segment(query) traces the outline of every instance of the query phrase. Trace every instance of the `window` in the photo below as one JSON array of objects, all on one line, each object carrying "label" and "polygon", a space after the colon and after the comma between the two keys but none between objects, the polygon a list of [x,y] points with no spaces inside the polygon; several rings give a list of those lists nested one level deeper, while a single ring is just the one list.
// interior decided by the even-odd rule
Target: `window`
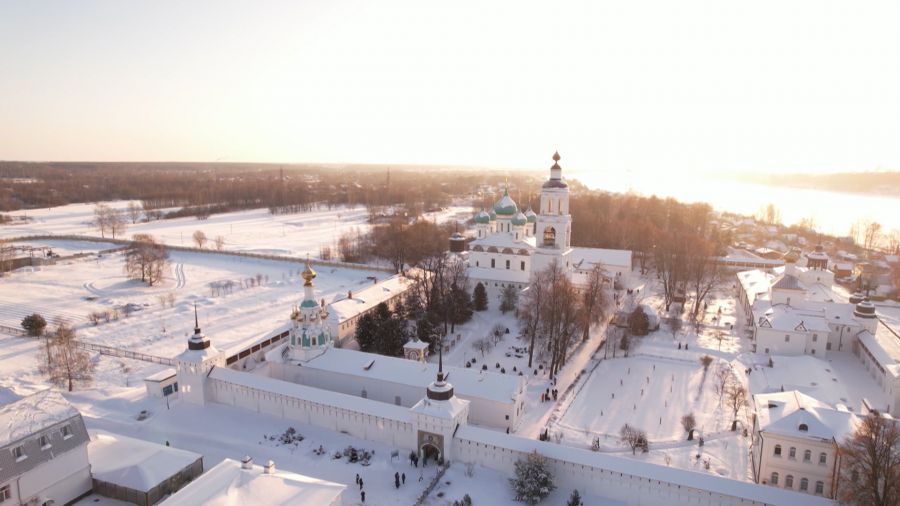
[{"label": "window", "polygon": [[827,458],[827,454],[823,452],[819,454],[819,464],[822,465],[826,465]]},{"label": "window", "polygon": [[492,258],[491,261],[491,268],[495,268],[495,259]]},{"label": "window", "polygon": [[785,339],[784,340],[785,342],[789,342],[790,337],[789,335],[785,335]]},{"label": "window", "polygon": [[804,452],[804,456],[803,461],[806,462],[810,462],[811,460],[811,451],[809,450],[805,450]]},{"label": "window", "polygon": [[397,406],[401,406],[401,396],[395,396],[395,405]]},{"label": "window", "polygon": [[510,268],[510,260],[506,260],[505,262],[505,266],[508,271]]},{"label": "window", "polygon": [[771,475],[771,485],[778,485],[778,482],[779,476],[777,472],[773,472]]},{"label": "window", "polygon": [[816,482],[815,493],[817,495],[822,495],[824,492],[824,482],[822,481],[818,481]]},{"label": "window", "polygon": [[806,478],[802,478],[800,482],[800,490],[803,491],[807,491],[808,489],[808,479]]},{"label": "window", "polygon": [[832,349],[832,345],[831,342],[827,342],[826,345],[826,350],[830,350]]},{"label": "window", "polygon": [[774,450],[774,456],[780,457],[782,454],[782,449],[781,445],[775,445]]},{"label": "window", "polygon": [[27,458],[27,456],[24,451],[24,447],[20,445],[13,448],[12,453],[17,462],[25,459]]},{"label": "window", "polygon": [[815,355],[816,351],[815,349],[812,349],[811,352],[812,355]]},{"label": "window", "polygon": [[813,334],[812,339],[813,342],[817,342],[817,336],[818,338],[817,334]]},{"label": "window", "polygon": [[476,267],[479,267],[479,261],[476,261]]},{"label": "window", "polygon": [[365,399],[367,398],[367,390],[365,389],[364,388],[361,392],[361,397]]},{"label": "window", "polygon": [[520,263],[520,267],[523,272],[525,269],[525,261],[521,261]]},{"label": "window", "polygon": [[791,447],[789,450],[789,458],[791,459],[795,459],[796,457],[796,449],[795,447]]},{"label": "window", "polygon": [[785,488],[789,488],[789,489],[793,487],[793,476],[788,474],[785,478]]},{"label": "window", "polygon": [[[799,430],[803,432],[807,432],[808,431],[808,427],[807,424],[800,424],[798,428]],[[808,450],[807,449],[806,454],[808,454],[811,452]]]},{"label": "window", "polygon": [[11,489],[9,485],[7,485],[0,488],[0,502],[3,502],[11,499]]},{"label": "window", "polygon": [[42,450],[46,450],[50,448],[51,446],[49,439],[47,435],[41,435],[39,439],[39,443]]}]

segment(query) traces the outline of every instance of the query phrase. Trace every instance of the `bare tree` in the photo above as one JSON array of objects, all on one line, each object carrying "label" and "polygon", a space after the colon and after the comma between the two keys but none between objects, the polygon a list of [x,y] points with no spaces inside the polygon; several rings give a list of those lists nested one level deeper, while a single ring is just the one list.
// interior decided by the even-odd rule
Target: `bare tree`
[{"label": "bare tree", "polygon": [[699,360],[704,369],[705,374],[708,370],[713,361],[713,357],[712,357],[708,355],[703,355]]},{"label": "bare tree", "polygon": [[840,446],[841,464],[838,485],[837,497],[843,504],[873,506],[895,506],[900,503],[900,429],[894,419],[883,417],[876,413],[870,413],[862,421],[853,435],[846,438]]},{"label": "bare tree", "polygon": [[779,224],[781,221],[781,217],[780,212],[774,204],[770,203],[767,205],[762,207],[757,213],[757,218],[764,223],[772,225]]},{"label": "bare tree", "polygon": [[715,246],[711,241],[698,239],[687,256],[688,260],[687,272],[688,286],[695,296],[691,312],[691,320],[696,322],[704,300],[709,293],[722,279],[726,273],[717,259]]},{"label": "bare tree", "polygon": [[609,300],[608,295],[604,288],[605,272],[601,265],[598,264],[593,267],[588,275],[587,283],[582,293],[579,309],[579,313],[581,321],[580,325],[582,329],[582,340],[587,341],[590,335],[590,328],[599,323],[604,319]]},{"label": "bare tree", "polygon": [[479,338],[472,342],[472,346],[475,350],[479,351],[483,357],[493,349],[494,343],[492,339],[488,337],[482,337],[484,338]]},{"label": "bare tree", "polygon": [[75,382],[83,382],[92,380],[95,365],[90,356],[87,352],[78,348],[75,339],[75,330],[65,322],[60,322],[52,335],[48,336],[38,363],[39,370],[49,376],[51,382],[60,387],[67,387],[68,391],[73,391]]},{"label": "bare tree", "polygon": [[541,332],[542,323],[541,316],[544,311],[543,307],[546,303],[547,287],[547,271],[538,271],[532,273],[529,286],[523,293],[519,314],[519,319],[522,337],[529,341],[529,353],[528,368],[533,367],[534,350]]},{"label": "bare tree", "polygon": [[633,455],[636,454],[636,449],[640,448],[645,452],[649,450],[649,444],[646,432],[638,428],[633,427],[626,423],[626,424],[622,426],[619,432],[620,440],[626,444],[632,449]]},{"label": "bare tree", "polygon": [[731,366],[727,362],[723,361],[718,364],[718,365],[714,372],[715,386],[715,390],[719,395],[719,399],[721,403],[727,387],[733,375]]},{"label": "bare tree", "polygon": [[688,434],[688,440],[693,440],[693,431],[696,427],[696,420],[693,413],[685,414],[681,419],[681,424],[684,429]]},{"label": "bare tree", "polygon": [[550,354],[549,378],[553,378],[561,367],[565,365],[568,349],[572,339],[578,329],[579,322],[577,306],[571,302],[577,299],[577,293],[565,271],[555,261],[546,268],[548,288],[541,318],[541,330],[547,339],[547,350]]},{"label": "bare tree", "polygon": [[733,431],[737,430],[737,416],[740,410],[747,404],[748,396],[746,388],[737,381],[735,380],[729,383],[725,390],[727,400],[733,414],[733,418],[731,430]]},{"label": "bare tree", "polygon": [[867,255],[876,247],[880,239],[882,226],[877,222],[871,220],[866,226],[864,230],[864,241],[863,246],[867,251]]},{"label": "bare tree", "polygon": [[198,248],[202,249],[208,240],[206,234],[200,230],[196,230],[192,236],[194,242]]},{"label": "bare tree", "polygon": [[162,280],[164,276],[164,272],[169,260],[169,254],[165,245],[156,241],[151,234],[135,234],[131,243],[125,251],[125,272],[132,279],[140,279],[152,286]]},{"label": "bare tree", "polygon": [[225,240],[223,236],[221,235],[216,236],[216,237],[214,241],[215,247],[217,251],[222,251],[224,250]]},{"label": "bare tree", "polygon": [[132,224],[136,224],[141,217],[142,211],[141,207],[134,201],[130,201],[127,206],[127,212]]}]

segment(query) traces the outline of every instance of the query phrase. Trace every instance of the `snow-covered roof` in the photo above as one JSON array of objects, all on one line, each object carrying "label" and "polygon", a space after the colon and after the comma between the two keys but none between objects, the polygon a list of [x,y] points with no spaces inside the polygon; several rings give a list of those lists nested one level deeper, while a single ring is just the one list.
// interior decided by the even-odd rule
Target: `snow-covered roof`
[{"label": "snow-covered roof", "polygon": [[163,445],[103,431],[91,431],[91,441],[88,445],[88,457],[91,464],[91,471],[94,479],[139,491],[147,492],[202,458],[200,454]]},{"label": "snow-covered roof", "polygon": [[809,437],[841,441],[846,436],[854,432],[858,422],[856,416],[849,411],[836,409],[814,398],[796,390],[754,395],[753,399],[760,431],[798,437]]},{"label": "snow-covered roof", "polygon": [[447,419],[453,419],[467,408],[470,402],[455,396],[447,400],[436,400],[424,398],[415,404],[410,410],[415,413],[435,417]]},{"label": "snow-covered roof", "polygon": [[805,287],[796,276],[788,274],[783,274],[773,282],[771,288],[779,290],[789,290],[804,291]]},{"label": "snow-covered roof", "polygon": [[760,269],[754,269],[754,270],[738,272],[737,277],[751,305],[755,302],[757,298],[768,298],[768,291],[771,283],[772,275]]},{"label": "snow-covered roof", "polygon": [[54,425],[74,417],[80,416],[79,412],[60,394],[52,390],[44,390],[0,407],[0,447],[13,443]]},{"label": "snow-covered roof", "polygon": [[415,283],[414,279],[397,274],[382,281],[359,290],[352,290],[352,298],[345,298],[335,301],[328,305],[329,319],[336,319],[339,323],[344,321],[360,314],[410,289]]},{"label": "snow-covered roof", "polygon": [[694,488],[741,499],[775,505],[789,505],[794,506],[817,505],[824,506],[834,504],[829,499],[773,487],[735,480],[714,475],[650,463],[605,453],[551,443],[476,427],[468,425],[458,427],[455,438],[500,447],[524,453],[536,451],[545,457],[564,461],[579,465],[599,467],[614,473],[621,473],[645,478],[649,481],[664,481],[675,485]]},{"label": "snow-covered roof", "polygon": [[900,377],[900,337],[892,329],[882,322],[878,322],[875,335],[866,330],[858,333],[858,339],[871,354],[882,368],[889,372],[894,378]]},{"label": "snow-covered roof", "polygon": [[294,504],[327,506],[338,503],[346,486],[340,484],[280,470],[276,470],[271,474],[266,474],[261,466],[255,464],[249,469],[243,469],[241,462],[231,459],[227,458],[161,503],[166,506],[192,506],[202,504],[208,506],[226,506],[252,504],[259,506]]},{"label": "snow-covered roof", "polygon": [[[353,411],[360,411],[374,416],[406,423],[410,421],[409,413],[407,408],[363,398],[275,379],[266,376],[238,371],[225,367],[216,367],[209,373],[209,378],[260,390],[293,397],[320,404]],[[420,363],[407,360],[403,360],[412,363]]]},{"label": "snow-covered roof", "polygon": [[591,269],[596,264],[626,267],[630,270],[632,261],[632,251],[628,250],[601,249],[599,248],[582,248],[576,247],[572,249],[569,257],[572,264],[578,269]]},{"label": "snow-covered roof", "polygon": [[[427,386],[435,379],[438,367],[434,364],[400,358],[391,357],[341,348],[329,348],[326,352],[304,363],[303,367],[313,368],[368,379],[375,379],[405,385],[421,387],[423,398]],[[470,368],[450,367],[444,366],[446,379],[453,385],[456,394],[471,398],[481,398],[504,402],[511,402],[523,387],[524,379],[514,374],[501,374]]]},{"label": "snow-covered roof", "polygon": [[818,310],[802,308],[781,304],[772,305],[767,301],[759,301],[754,304],[752,309],[757,326],[783,331],[814,332],[830,332],[826,319],[826,314],[823,308]]},{"label": "snow-covered roof", "polygon": [[143,381],[161,382],[170,378],[176,375],[176,370],[173,368],[166,368],[161,371],[146,377]]},{"label": "snow-covered roof", "polygon": [[511,232],[494,232],[483,238],[477,239],[471,242],[469,246],[471,251],[475,246],[480,246],[485,249],[492,246],[500,249],[508,247],[515,250],[522,249],[534,249],[536,240],[534,236],[516,238]]},{"label": "snow-covered roof", "polygon": [[429,343],[422,341],[415,340],[411,340],[404,344],[404,348],[407,349],[420,350],[425,349],[429,347]]}]

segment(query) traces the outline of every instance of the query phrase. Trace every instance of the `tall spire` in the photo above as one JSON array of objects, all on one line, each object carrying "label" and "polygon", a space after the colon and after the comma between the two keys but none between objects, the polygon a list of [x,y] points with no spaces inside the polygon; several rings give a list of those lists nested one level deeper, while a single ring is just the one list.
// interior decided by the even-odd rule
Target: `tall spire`
[{"label": "tall spire", "polygon": [[201,332],[199,325],[198,317],[197,306],[196,302],[194,302],[195,318],[195,334],[199,335]]},{"label": "tall spire", "polygon": [[438,381],[443,381],[442,360],[443,339],[442,338],[439,344],[439,362]]}]

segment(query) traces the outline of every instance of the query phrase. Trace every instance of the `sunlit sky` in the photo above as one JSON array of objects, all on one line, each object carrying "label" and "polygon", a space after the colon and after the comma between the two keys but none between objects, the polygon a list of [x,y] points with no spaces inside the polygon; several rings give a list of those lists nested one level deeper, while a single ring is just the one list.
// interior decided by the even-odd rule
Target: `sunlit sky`
[{"label": "sunlit sky", "polygon": [[819,0],[692,0],[560,2],[298,1],[294,2],[156,1],[0,1],[0,160],[101,160],[410,163],[545,168],[554,149],[562,152],[567,167],[591,171],[663,174],[714,171],[815,172],[900,169],[900,3],[896,0],[837,1]]}]

